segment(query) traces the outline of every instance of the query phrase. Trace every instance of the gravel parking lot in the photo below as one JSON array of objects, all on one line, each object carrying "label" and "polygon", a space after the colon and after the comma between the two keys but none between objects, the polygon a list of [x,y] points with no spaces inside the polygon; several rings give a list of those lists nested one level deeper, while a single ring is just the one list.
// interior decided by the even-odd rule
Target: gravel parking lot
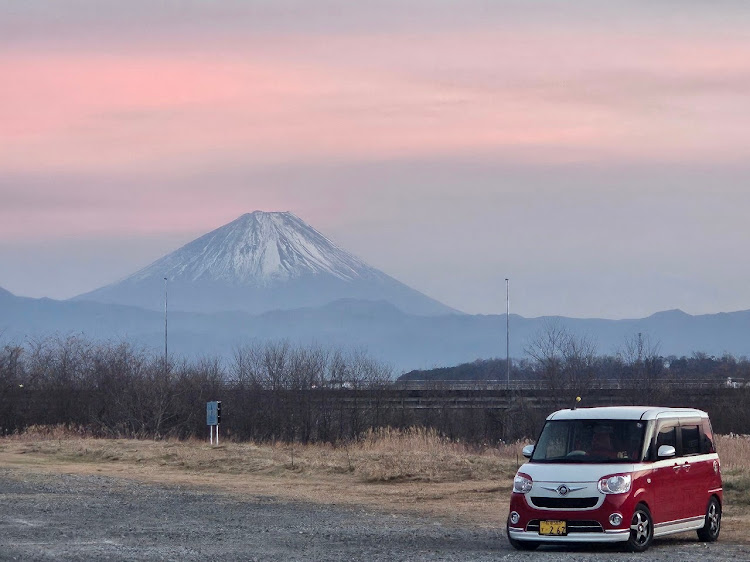
[{"label": "gravel parking lot", "polygon": [[162,486],[109,477],[33,473],[15,469],[0,469],[0,560],[306,560],[528,560],[555,561],[634,560],[663,561],[750,560],[750,545],[738,545],[721,542],[709,545],[698,542],[693,535],[656,542],[650,551],[641,555],[629,555],[610,548],[544,548],[532,553],[517,552],[510,548],[502,531],[449,526],[438,521],[348,508],[281,501],[268,497],[237,497],[172,486]]}]

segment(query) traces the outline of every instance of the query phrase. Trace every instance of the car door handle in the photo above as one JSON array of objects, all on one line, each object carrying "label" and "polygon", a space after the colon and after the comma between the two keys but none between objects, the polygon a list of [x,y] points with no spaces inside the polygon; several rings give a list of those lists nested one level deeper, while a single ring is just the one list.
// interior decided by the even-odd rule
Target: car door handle
[{"label": "car door handle", "polygon": [[679,471],[682,467],[681,465],[675,465],[672,467],[675,472]]},{"label": "car door handle", "polygon": [[692,466],[688,463],[686,463],[682,465],[682,467],[685,471],[689,471],[691,467]]}]

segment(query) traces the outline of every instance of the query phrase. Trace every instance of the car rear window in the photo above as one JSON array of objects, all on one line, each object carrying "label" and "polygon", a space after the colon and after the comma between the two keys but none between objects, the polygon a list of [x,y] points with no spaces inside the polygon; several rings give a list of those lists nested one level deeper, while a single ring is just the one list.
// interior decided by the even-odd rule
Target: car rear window
[{"label": "car rear window", "polygon": [[710,423],[707,419],[704,419],[702,424],[703,436],[701,451],[703,454],[716,453],[712,429]]}]

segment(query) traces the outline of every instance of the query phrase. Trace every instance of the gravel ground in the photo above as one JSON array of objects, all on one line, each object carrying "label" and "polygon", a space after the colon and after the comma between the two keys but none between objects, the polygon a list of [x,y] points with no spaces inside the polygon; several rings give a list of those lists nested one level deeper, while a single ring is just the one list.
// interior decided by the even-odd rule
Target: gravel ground
[{"label": "gravel ground", "polygon": [[648,552],[640,555],[624,554],[612,548],[545,548],[529,553],[513,551],[501,530],[470,529],[451,526],[432,520],[339,507],[277,501],[268,497],[239,498],[192,489],[145,484],[111,477],[38,474],[0,468],[0,560],[285,560],[356,560],[379,561],[406,560],[443,560],[628,561],[632,560],[661,561],[750,560],[750,545],[699,543],[694,537],[657,541]]}]

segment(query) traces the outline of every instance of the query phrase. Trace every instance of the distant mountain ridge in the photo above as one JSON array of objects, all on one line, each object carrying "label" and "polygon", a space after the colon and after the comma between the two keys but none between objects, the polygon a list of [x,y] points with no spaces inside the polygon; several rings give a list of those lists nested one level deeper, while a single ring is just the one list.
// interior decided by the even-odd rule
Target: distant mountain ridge
[{"label": "distant mountain ridge", "polygon": [[[230,360],[236,346],[253,341],[286,339],[292,342],[349,348],[364,348],[376,359],[393,365],[397,371],[456,365],[480,359],[505,357],[505,315],[445,315],[434,317],[407,314],[388,302],[347,299],[329,303],[323,306],[271,311],[260,314],[237,312],[211,313],[169,312],[169,350],[177,356],[189,357],[216,356]],[[750,311],[693,316],[678,311],[669,311],[641,319],[612,320],[554,317],[526,318],[510,315],[510,353],[513,358],[523,358],[525,346],[552,321],[576,336],[589,336],[596,342],[598,354],[615,354],[627,338],[641,332],[660,345],[660,355],[689,355],[698,351],[719,356],[728,353],[738,357],[750,355]],[[0,291],[0,347],[7,342],[22,342],[29,338],[75,334],[95,340],[125,340],[152,348],[158,353],[164,349],[164,312],[111,304],[18,297]]]},{"label": "distant mountain ridge", "polygon": [[321,306],[339,299],[384,300],[408,313],[428,315],[450,314],[459,312],[411,288],[369,265],[336,245],[322,234],[291,213],[254,211],[204,235],[120,281],[79,296],[74,299],[136,306],[156,310],[163,308],[163,282],[167,277],[170,306],[179,311],[213,312],[237,310],[256,313],[279,309],[291,309],[310,306]]}]

